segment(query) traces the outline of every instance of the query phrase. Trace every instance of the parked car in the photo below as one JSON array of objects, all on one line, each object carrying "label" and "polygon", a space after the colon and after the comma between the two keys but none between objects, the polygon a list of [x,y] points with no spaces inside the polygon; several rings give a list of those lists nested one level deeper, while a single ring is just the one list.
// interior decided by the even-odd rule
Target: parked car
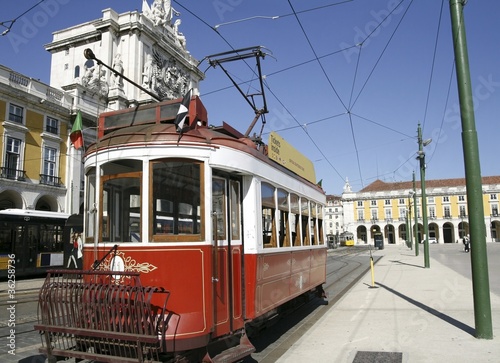
[{"label": "parked car", "polygon": [[[429,240],[429,244],[433,244],[431,243],[437,244],[438,242],[437,238],[435,237],[429,237],[428,240]],[[421,244],[424,243],[425,240],[421,240],[420,242]]]}]

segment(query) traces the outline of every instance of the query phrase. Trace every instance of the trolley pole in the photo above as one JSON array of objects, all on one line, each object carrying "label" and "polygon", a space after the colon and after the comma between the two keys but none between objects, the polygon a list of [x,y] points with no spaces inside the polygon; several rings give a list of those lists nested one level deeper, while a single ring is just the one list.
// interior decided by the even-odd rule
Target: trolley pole
[{"label": "trolley pole", "polygon": [[471,260],[476,338],[483,339],[493,339],[487,254],[483,200],[477,132],[476,131],[467,47],[463,10],[466,0],[450,0],[451,19],[459,97],[460,103],[462,131],[462,138],[466,180],[467,200],[470,228],[470,237],[472,242],[471,255]]},{"label": "trolley pole", "polygon": [[415,239],[415,256],[419,256],[419,246],[418,225],[418,218],[417,205],[416,184],[415,177],[415,173],[413,170],[413,197],[414,205],[415,231],[414,235]]}]

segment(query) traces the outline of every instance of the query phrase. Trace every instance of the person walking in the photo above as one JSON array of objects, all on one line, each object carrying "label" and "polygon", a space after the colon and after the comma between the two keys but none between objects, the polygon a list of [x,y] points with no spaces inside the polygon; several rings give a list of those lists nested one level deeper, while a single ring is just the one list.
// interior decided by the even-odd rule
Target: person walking
[{"label": "person walking", "polygon": [[465,252],[469,252],[470,250],[470,239],[469,235],[465,235],[467,236],[464,236],[463,240],[464,246],[464,250]]}]

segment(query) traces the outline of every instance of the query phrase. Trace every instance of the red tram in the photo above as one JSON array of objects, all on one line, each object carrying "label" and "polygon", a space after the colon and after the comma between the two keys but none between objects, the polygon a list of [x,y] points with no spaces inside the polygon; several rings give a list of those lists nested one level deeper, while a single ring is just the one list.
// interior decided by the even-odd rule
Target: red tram
[{"label": "red tram", "polygon": [[[40,300],[41,319],[37,328],[45,333],[44,353],[107,362],[119,361],[220,362],[237,361],[254,350],[245,333],[246,325],[275,315],[283,305],[298,297],[315,290],[320,293],[326,278],[326,260],[327,250],[323,218],[326,195],[311,176],[301,176],[281,165],[288,162],[304,172],[307,168],[300,159],[272,160],[265,145],[254,142],[225,123],[219,127],[207,126],[207,112],[197,96],[191,99],[187,128],[180,134],[173,123],[181,100],[170,101],[102,114],[99,119],[98,140],[85,153],[85,163],[84,270],[70,274],[66,271],[54,271],[42,289]],[[69,339],[65,346],[58,346],[63,336]]]}]

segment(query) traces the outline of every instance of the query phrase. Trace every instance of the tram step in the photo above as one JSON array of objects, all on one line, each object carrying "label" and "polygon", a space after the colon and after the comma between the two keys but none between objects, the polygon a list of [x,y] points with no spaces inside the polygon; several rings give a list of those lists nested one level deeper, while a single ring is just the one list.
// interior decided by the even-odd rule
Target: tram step
[{"label": "tram step", "polygon": [[255,351],[255,348],[249,340],[246,334],[243,334],[238,345],[229,348],[224,350],[213,357],[210,357],[208,352],[202,362],[205,363],[230,363],[239,361],[250,354]]}]

